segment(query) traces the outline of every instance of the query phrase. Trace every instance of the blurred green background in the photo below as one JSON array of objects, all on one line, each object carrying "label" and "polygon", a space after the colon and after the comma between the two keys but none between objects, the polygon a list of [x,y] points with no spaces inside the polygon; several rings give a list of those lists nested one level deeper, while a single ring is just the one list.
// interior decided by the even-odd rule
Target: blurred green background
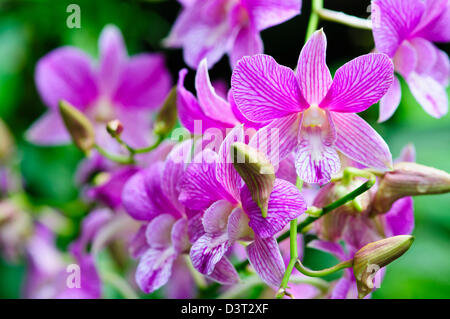
[{"label": "blurred green background", "polygon": [[[175,1],[136,1],[104,0],[90,1],[38,0],[32,1],[0,0],[0,117],[10,126],[18,146],[19,165],[29,199],[35,205],[49,205],[59,209],[76,223],[86,212],[86,208],[80,201],[73,179],[76,166],[82,156],[78,150],[71,146],[46,148],[33,146],[24,140],[24,131],[46,110],[36,91],[34,80],[34,70],[37,60],[53,49],[62,45],[76,45],[97,57],[97,38],[103,26],[109,23],[115,24],[122,30],[130,54],[145,51],[162,51],[175,83],[178,70],[184,67],[181,50],[167,50],[161,46],[161,41],[168,33],[180,9],[180,5]],[[450,298],[450,195],[415,197],[416,226],[414,232],[416,241],[408,253],[390,266],[381,287],[374,294],[374,298]],[[402,147],[408,143],[413,143],[417,151],[417,162],[450,172],[450,114],[438,120],[427,115],[409,93],[406,84],[402,81],[403,93],[402,102],[394,117],[382,124],[377,124],[378,106],[374,106],[362,114],[387,141],[394,156],[398,156]],[[283,24],[264,31],[262,35],[266,53],[272,55],[279,63],[295,68],[298,55],[303,44],[309,11],[309,1],[304,1],[303,14]],[[328,38],[327,62],[333,70],[352,58],[370,52],[374,46],[371,33],[331,23],[321,23]],[[0,298],[19,298],[25,270],[24,264],[12,265],[0,260]],[[325,1],[325,7],[364,17],[368,17],[367,8],[370,1],[352,0]],[[81,9],[81,29],[69,29],[66,25],[67,16],[66,7],[72,3],[78,4]],[[335,263],[328,255],[308,249],[306,263],[312,267],[321,267]],[[231,74],[227,58],[223,58],[210,73],[212,79],[223,79],[228,82]],[[187,78],[192,87],[193,72]],[[448,52],[448,44],[440,47]],[[66,240],[70,239],[75,234],[68,234]]]}]

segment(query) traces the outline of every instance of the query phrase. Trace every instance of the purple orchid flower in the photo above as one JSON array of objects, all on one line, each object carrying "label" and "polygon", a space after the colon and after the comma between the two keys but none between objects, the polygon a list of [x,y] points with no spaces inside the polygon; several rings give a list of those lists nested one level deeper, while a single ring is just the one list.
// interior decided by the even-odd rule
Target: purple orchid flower
[{"label": "purple orchid flower", "polygon": [[[446,0],[372,0],[372,11],[373,33],[377,51],[387,54],[394,61],[395,69],[406,81],[412,94],[427,113],[434,117],[439,118],[448,112],[448,99],[446,91],[450,76],[450,64],[448,55],[443,51],[437,48],[432,42],[450,42],[450,31],[448,25],[450,17],[450,2]],[[387,94],[381,99],[379,121],[383,122],[391,117],[399,105],[401,98],[401,89],[399,80],[395,78],[393,83]]]},{"label": "purple orchid flower", "polygon": [[142,147],[148,145],[147,137],[151,127],[151,123],[148,112],[160,106],[164,100],[170,88],[171,82],[170,76],[164,65],[163,57],[158,54],[141,54],[128,58],[125,46],[120,30],[114,26],[106,26],[100,35],[99,42],[100,59],[98,67],[94,67],[92,59],[79,49],[69,46],[56,49],[45,56],[37,63],[35,78],[37,87],[42,99],[49,109],[29,130],[27,134],[28,139],[34,143],[46,145],[63,144],[70,142],[70,137],[58,112],[58,104],[60,100],[65,100],[73,105],[86,114],[96,125],[96,140],[105,148],[115,150],[120,148],[117,142],[108,136],[105,126],[108,121],[118,119],[122,122],[125,128],[122,138],[134,147]]},{"label": "purple orchid flower", "polygon": [[239,240],[249,241],[247,248],[247,253],[250,263],[263,280],[271,286],[278,286],[281,281],[285,268],[276,240],[274,236],[285,227],[288,222],[302,214],[307,209],[303,199],[297,188],[288,182],[280,179],[275,180],[273,190],[269,200],[267,217],[263,218],[260,209],[252,198],[250,192],[233,166],[231,155],[231,145],[236,142],[244,142],[244,131],[242,126],[236,126],[226,137],[221,145],[218,153],[207,148],[195,156],[193,163],[189,166],[181,183],[180,201],[192,209],[199,210],[205,210],[202,220],[204,234],[198,237],[190,251],[191,260],[195,268],[200,272],[206,275],[212,275],[218,267],[222,267],[226,264],[229,269],[227,273],[233,276],[235,282],[239,278],[236,271],[225,255],[231,246]]},{"label": "purple orchid flower", "polygon": [[[354,113],[363,111],[379,100],[387,91],[393,81],[393,64],[385,54],[369,54],[356,58],[338,69],[333,80],[325,62],[326,38],[322,30],[314,33],[301,51],[296,74],[287,67],[278,65],[272,57],[265,55],[258,55],[241,59],[235,68],[232,77],[232,87],[235,101],[239,109],[248,120],[259,122],[272,122],[257,132],[250,144],[268,155],[272,162],[277,162],[295,150],[295,164],[298,176],[308,183],[326,183],[340,168],[339,151],[354,160],[368,166],[383,170],[392,166],[392,158],[387,144],[367,123]],[[274,131],[279,139],[275,145],[268,139],[273,137]]]},{"label": "purple orchid flower", "polygon": [[[164,162],[160,161],[146,169],[140,171],[130,178],[123,190],[122,199],[123,205],[130,216],[144,223],[132,242],[131,251],[133,257],[140,259],[136,274],[136,281],[141,289],[147,293],[153,292],[167,283],[172,275],[179,275],[179,271],[184,271],[186,277],[188,273],[182,255],[188,253],[191,244],[189,239],[190,219],[196,212],[188,210],[178,201],[179,193],[179,183],[184,173],[186,164],[189,160],[192,147],[192,140],[188,140],[173,148]],[[170,295],[184,298],[192,296],[192,277],[188,275],[189,279],[181,281],[179,287],[175,283],[171,283]],[[179,269],[178,265],[183,265],[181,270]]]},{"label": "purple orchid flower", "polygon": [[268,1],[263,0],[180,0],[183,9],[165,43],[167,46],[177,48],[182,47],[185,61],[191,68],[196,69],[202,59],[206,58],[211,67],[226,53],[229,55],[232,67],[241,57],[263,52],[263,44],[259,33],[263,30],[288,20],[300,13],[301,5],[301,0]]},{"label": "purple orchid flower", "polygon": [[[228,128],[232,128],[240,123],[244,123],[248,127],[258,128],[262,126],[260,123],[255,123],[247,120],[239,111],[236,106],[232,97],[231,90],[228,93],[228,101],[214,91],[215,90],[210,81],[208,71],[207,62],[204,58],[200,63],[197,70],[195,81],[195,85],[197,93],[197,99],[188,91],[184,88],[184,81],[188,71],[184,69],[179,72],[179,78],[177,88],[178,93],[177,97],[178,111],[180,120],[184,127],[194,134],[202,134],[209,129],[219,129],[224,131]],[[201,125],[201,131],[197,132],[196,121]]]}]

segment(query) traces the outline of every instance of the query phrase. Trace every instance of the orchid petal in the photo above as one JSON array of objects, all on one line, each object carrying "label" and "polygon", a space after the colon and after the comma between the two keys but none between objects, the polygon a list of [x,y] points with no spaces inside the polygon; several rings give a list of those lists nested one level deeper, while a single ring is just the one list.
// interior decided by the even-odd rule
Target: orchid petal
[{"label": "orchid petal", "polygon": [[285,271],[285,267],[276,239],[270,237],[262,239],[256,236],[254,242],[247,246],[247,252],[249,261],[251,265],[265,283],[273,287],[279,287]]},{"label": "orchid petal", "polygon": [[224,256],[215,266],[214,270],[207,277],[221,284],[227,285],[231,285],[235,284],[239,282],[239,275],[235,268],[229,260]]},{"label": "orchid petal", "polygon": [[264,238],[271,237],[284,228],[289,222],[302,214],[306,209],[306,205],[300,192],[296,187],[287,181],[276,179],[275,181],[273,190],[270,196],[269,201],[267,217],[262,217],[261,210],[252,198],[250,192],[246,186],[243,187],[241,191],[242,207],[243,209],[250,219],[249,225],[253,230],[257,236]]},{"label": "orchid petal", "polygon": [[349,258],[348,257],[343,248],[339,243],[327,241],[319,240],[314,240],[310,242],[309,242],[307,246],[307,247],[323,251],[331,254],[335,256],[338,260],[343,261],[347,260]]},{"label": "orchid petal", "polygon": [[48,106],[53,109],[57,109],[59,101],[64,100],[80,109],[84,109],[94,101],[98,95],[98,90],[96,82],[96,76],[94,73],[90,57],[78,49],[70,47],[62,47],[51,52],[38,61],[36,68],[35,80],[38,91],[44,102]]},{"label": "orchid petal", "polygon": [[258,30],[262,30],[279,24],[292,18],[300,13],[301,9],[301,0],[287,0],[279,1],[273,0],[269,1],[265,0],[245,0],[244,2],[249,11],[253,22]]},{"label": "orchid petal", "polygon": [[37,120],[32,125],[26,132],[26,139],[31,142],[38,145],[60,145],[69,144],[72,140],[59,113],[55,111],[48,111]]},{"label": "orchid petal", "polygon": [[382,138],[375,130],[356,114],[331,113],[336,126],[337,138],[335,145],[338,150],[350,158],[364,165],[378,169],[384,170],[392,167],[392,156],[386,143]]},{"label": "orchid petal", "polygon": [[171,241],[174,248],[176,252],[181,253],[187,252],[190,246],[190,244],[188,234],[188,223],[187,219],[182,218],[182,219],[177,220],[174,224],[171,231]]},{"label": "orchid petal", "polygon": [[171,246],[171,234],[172,228],[176,220],[171,215],[167,214],[163,214],[154,218],[148,225],[146,229],[146,236],[147,242],[151,248],[163,250]]},{"label": "orchid petal", "polygon": [[384,216],[386,224],[386,236],[408,235],[411,234],[414,228],[414,216],[413,199],[410,197],[406,197],[398,200],[393,204],[391,208]]},{"label": "orchid petal", "polygon": [[206,275],[210,275],[213,271],[217,263],[222,259],[229,248],[231,244],[226,233],[220,234],[215,235],[206,233],[206,234],[202,236],[195,242],[191,248],[190,253],[190,257],[192,261],[193,267],[201,273]]},{"label": "orchid petal", "polygon": [[395,70],[399,73],[404,77],[410,76],[408,75],[415,70],[419,62],[418,59],[418,55],[415,49],[411,43],[405,40],[398,49],[393,59],[395,67]]},{"label": "orchid petal", "polygon": [[397,77],[394,77],[394,81],[384,97],[380,101],[379,117],[378,122],[383,122],[389,119],[394,113],[398,107],[400,103],[401,99],[401,86],[399,81]]},{"label": "orchid petal", "polygon": [[250,57],[244,57],[239,61],[234,69],[231,82],[235,101],[242,114],[251,121],[260,122],[264,122],[289,115],[291,113],[299,112],[308,107],[301,93],[294,72],[290,69],[280,65],[270,56],[261,54]]},{"label": "orchid petal", "polygon": [[297,77],[301,92],[304,97],[309,104],[319,104],[326,94],[332,82],[332,78],[329,70],[326,64],[326,54],[327,40],[325,34],[322,30],[314,32],[314,33],[302,49],[298,62],[297,71]]},{"label": "orchid petal", "polygon": [[436,118],[439,118],[448,113],[448,96],[444,87],[430,76],[426,75],[420,75],[414,72],[409,75],[409,76],[406,80],[411,91],[411,92],[415,98],[427,113]]},{"label": "orchid petal", "polygon": [[394,69],[393,64],[386,54],[368,54],[359,57],[347,63],[337,70],[332,84],[327,94],[320,104],[321,107],[332,111],[350,113],[361,112],[380,100],[388,90],[392,83],[394,75]]},{"label": "orchid petal", "polygon": [[432,43],[427,40],[420,38],[415,38],[410,40],[411,45],[415,49],[417,56],[417,64],[415,68],[415,71],[420,74],[428,74],[431,70],[435,64],[438,58],[438,50]]},{"label": "orchid petal", "polygon": [[346,277],[340,278],[334,287],[330,298],[333,299],[347,299],[349,291],[353,287],[351,286],[356,284],[356,282],[352,282],[349,278]]},{"label": "orchid petal", "polygon": [[447,87],[449,83],[450,75],[450,61],[448,56],[445,52],[441,50],[437,50],[437,59],[435,64],[431,70],[429,75],[441,84],[442,86]]},{"label": "orchid petal", "polygon": [[113,100],[118,103],[127,108],[131,107],[155,109],[161,105],[165,99],[171,87],[171,82],[170,75],[164,64],[164,59],[162,55],[156,54],[140,54],[132,57],[126,65],[121,75]]},{"label": "orchid petal", "polygon": [[146,235],[146,231],[147,225],[142,225],[131,241],[129,246],[129,250],[131,257],[136,259],[140,257],[150,248],[147,242]]},{"label": "orchid petal", "polygon": [[417,37],[422,37],[430,41],[435,42],[450,42],[450,31],[448,27],[448,21],[450,21],[450,5],[448,0],[425,0],[425,10],[423,14],[422,19],[413,34]]},{"label": "orchid petal", "polygon": [[257,30],[250,26],[242,27],[237,35],[230,53],[230,65],[235,66],[240,59],[245,56],[251,56],[263,53],[264,49],[263,43],[260,35]]}]

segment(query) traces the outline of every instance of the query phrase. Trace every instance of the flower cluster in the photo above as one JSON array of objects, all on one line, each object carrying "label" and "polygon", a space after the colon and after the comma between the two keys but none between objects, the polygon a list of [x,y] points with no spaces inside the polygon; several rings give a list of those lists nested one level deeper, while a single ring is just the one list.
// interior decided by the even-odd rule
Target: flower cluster
[{"label": "flower cluster", "polygon": [[[299,56],[295,70],[277,63],[273,57],[264,54],[260,31],[279,24],[301,13],[301,1],[237,0],[181,0],[182,10],[164,45],[183,49],[185,63],[195,70],[195,95],[185,87],[187,68],[179,71],[175,87],[171,90],[171,79],[162,55],[145,53],[128,57],[121,33],[116,26],[106,26],[100,35],[98,64],[77,48],[63,47],[50,52],[37,63],[35,80],[39,94],[49,109],[27,132],[27,138],[36,144],[51,145],[73,142],[88,155],[78,167],[77,180],[84,201],[90,204],[90,212],[82,221],[80,234],[64,256],[55,246],[55,223],[45,218],[27,218],[26,207],[13,201],[0,202],[0,248],[9,256],[24,256],[28,264],[25,294],[31,298],[101,298],[104,282],[118,282],[100,268],[96,258],[108,247],[124,275],[119,289],[127,296],[135,297],[134,286],[149,295],[164,287],[164,296],[172,298],[193,298],[209,288],[230,297],[240,288],[243,279],[264,284],[264,291],[278,297],[314,298],[361,298],[369,296],[375,286],[370,275],[375,270],[377,281],[382,279],[387,265],[407,251],[413,242],[414,217],[412,196],[450,192],[450,174],[415,163],[415,149],[409,144],[395,162],[383,137],[358,114],[380,101],[380,121],[388,120],[400,103],[401,87],[394,71],[404,78],[414,96],[428,113],[435,117],[445,115],[448,107],[446,89],[450,70],[448,56],[431,42],[449,42],[448,26],[449,1],[372,0],[372,21],[375,52],[359,56],[344,64],[332,75],[326,63],[327,39],[324,31],[313,24]],[[312,271],[302,264],[305,246],[334,255],[340,261],[335,267]],[[232,73],[228,92],[210,83],[209,70],[226,52],[229,56]],[[81,287],[67,287],[67,259],[79,267]],[[0,161],[0,196],[12,189],[6,164]],[[345,268],[342,277],[331,282],[312,277],[321,277]],[[320,8],[313,8],[313,14],[320,14]],[[136,260],[130,267],[129,256]]]}]

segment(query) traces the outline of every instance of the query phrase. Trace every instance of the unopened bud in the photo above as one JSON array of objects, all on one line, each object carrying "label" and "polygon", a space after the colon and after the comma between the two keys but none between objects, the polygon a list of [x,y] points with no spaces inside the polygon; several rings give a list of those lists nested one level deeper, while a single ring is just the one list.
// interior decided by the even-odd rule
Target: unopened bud
[{"label": "unopened bud", "polygon": [[359,298],[363,298],[374,289],[373,280],[374,276],[378,270],[394,261],[405,253],[410,247],[414,241],[414,237],[409,235],[401,235],[384,239],[370,243],[361,248],[354,256],[353,263],[353,271],[357,281],[358,295]]},{"label": "unopened bud", "polygon": [[0,162],[1,162],[8,159],[14,151],[14,145],[12,136],[9,130],[2,120],[0,118]]},{"label": "unopened bud", "polygon": [[73,141],[78,148],[87,153],[94,147],[95,143],[95,136],[94,129],[92,124],[86,116],[72,105],[65,101],[60,101],[59,106],[60,113],[67,129],[71,136]]},{"label": "unopened bud", "polygon": [[388,212],[395,201],[406,196],[412,196],[434,194],[438,194],[450,192],[450,176],[447,172],[419,164],[410,162],[401,162],[394,165],[394,170],[385,174],[381,180],[373,204],[373,210],[372,214],[382,214]]},{"label": "unopened bud", "polygon": [[124,129],[122,124],[119,120],[115,119],[117,120],[113,120],[107,123],[106,129],[109,134],[113,137],[119,137],[123,131]]},{"label": "unopened bud", "polygon": [[249,190],[253,199],[261,210],[262,216],[267,218],[269,200],[271,192],[272,192],[275,179],[275,172],[273,166],[264,154],[253,148],[241,142],[237,142],[232,145],[232,152],[234,155],[234,159],[233,164],[236,170],[243,179]]},{"label": "unopened bud", "polygon": [[170,133],[175,126],[177,122],[177,103],[176,105],[177,97],[177,92],[175,86],[169,93],[163,105],[156,118],[155,124],[154,133],[159,136],[165,136]]}]

